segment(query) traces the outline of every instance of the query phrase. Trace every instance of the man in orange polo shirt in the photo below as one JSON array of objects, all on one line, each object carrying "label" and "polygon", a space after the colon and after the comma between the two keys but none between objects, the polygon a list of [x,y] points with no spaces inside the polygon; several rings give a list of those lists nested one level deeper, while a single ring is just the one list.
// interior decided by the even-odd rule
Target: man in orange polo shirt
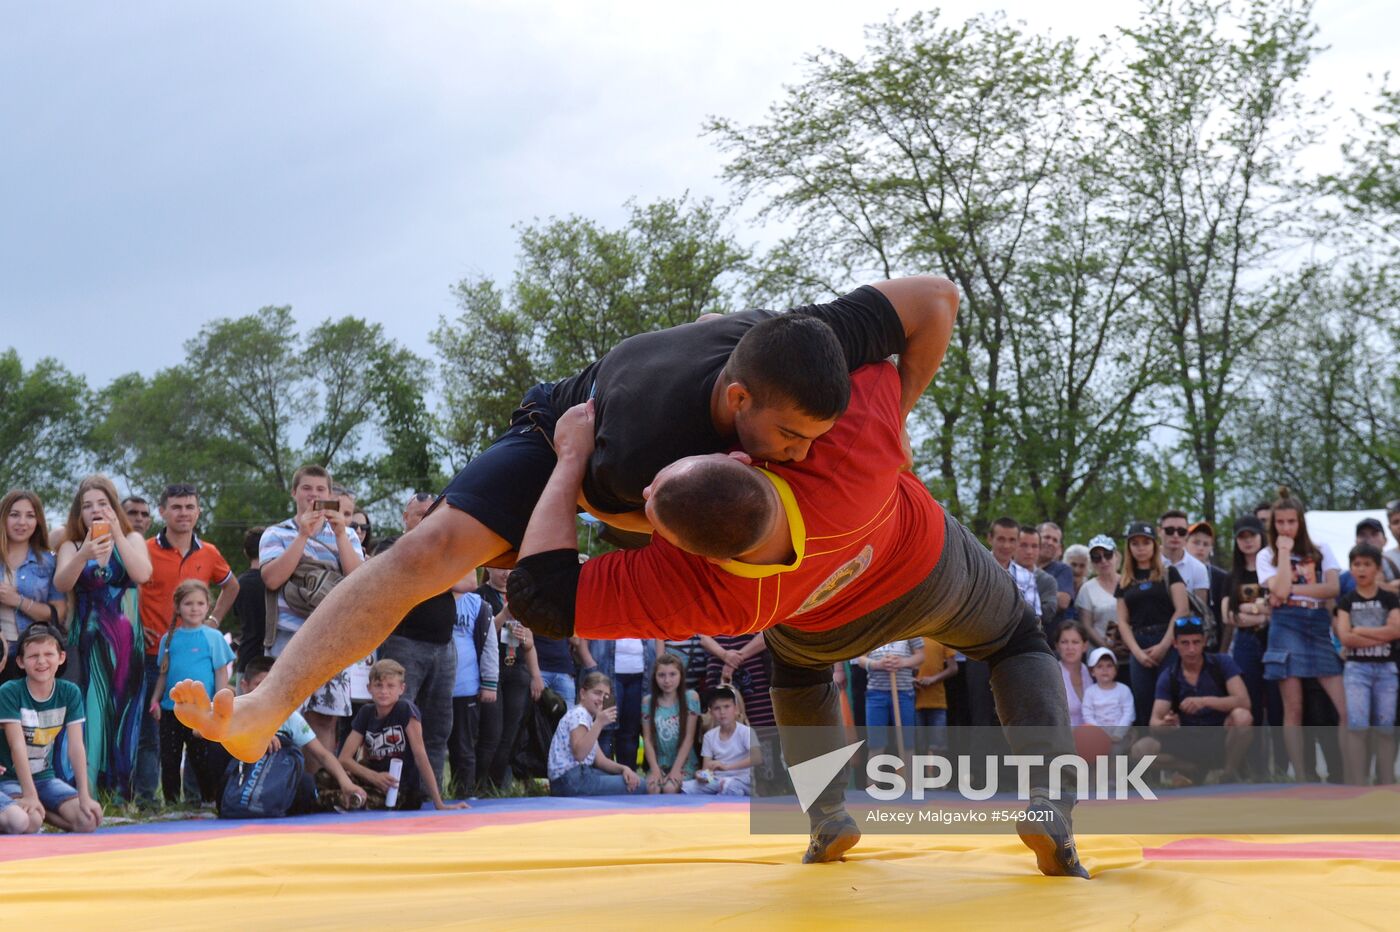
[{"label": "man in orange polo shirt", "polygon": [[201,512],[197,488],[188,484],[171,484],[163,490],[157,506],[165,527],[146,542],[152,568],[151,578],[140,587],[140,612],[145,642],[146,692],[134,782],[137,798],[154,802],[159,780],[159,728],[148,712],[152,697],[151,693],[159,673],[158,646],[161,638],[169,631],[174,614],[173,599],[175,589],[184,579],[196,579],[221,590],[208,622],[217,628],[232,605],[240,587],[224,557],[214,545],[199,538],[194,530]]}]

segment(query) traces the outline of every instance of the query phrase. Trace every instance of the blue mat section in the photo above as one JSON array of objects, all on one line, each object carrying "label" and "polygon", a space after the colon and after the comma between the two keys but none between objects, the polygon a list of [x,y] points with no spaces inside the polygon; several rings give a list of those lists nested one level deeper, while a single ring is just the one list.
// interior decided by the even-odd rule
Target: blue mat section
[{"label": "blue mat section", "polygon": [[745,801],[734,797],[671,795],[581,797],[533,797],[472,799],[468,809],[438,811],[429,806],[417,811],[380,811],[341,813],[323,813],[262,820],[223,820],[215,818],[177,820],[127,825],[103,826],[102,833],[153,834],[182,833],[205,831],[224,831],[242,826],[298,826],[310,829],[333,824],[339,825],[417,819],[426,816],[469,817],[490,814],[529,812],[539,813],[614,812],[620,810],[670,808],[701,808],[722,803],[732,804]]}]

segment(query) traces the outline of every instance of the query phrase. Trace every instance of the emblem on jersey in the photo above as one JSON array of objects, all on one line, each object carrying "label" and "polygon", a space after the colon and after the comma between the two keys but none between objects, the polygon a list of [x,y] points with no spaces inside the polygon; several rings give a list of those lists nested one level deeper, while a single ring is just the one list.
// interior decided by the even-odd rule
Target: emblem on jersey
[{"label": "emblem on jersey", "polygon": [[837,569],[810,594],[794,614],[801,614],[822,606],[865,571],[872,562],[873,550],[872,545],[866,545],[858,555]]}]

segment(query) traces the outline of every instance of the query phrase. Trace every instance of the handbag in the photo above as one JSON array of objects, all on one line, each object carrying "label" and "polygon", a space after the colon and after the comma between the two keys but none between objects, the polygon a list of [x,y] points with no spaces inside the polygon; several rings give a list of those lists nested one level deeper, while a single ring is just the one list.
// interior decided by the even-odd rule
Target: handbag
[{"label": "handbag", "polygon": [[329,593],[344,577],[339,568],[340,564],[303,557],[285,584],[279,589],[266,591],[266,614],[267,622],[264,637],[264,648],[269,651],[277,641],[278,595],[280,593],[291,611],[303,617],[309,616],[321,603]]}]

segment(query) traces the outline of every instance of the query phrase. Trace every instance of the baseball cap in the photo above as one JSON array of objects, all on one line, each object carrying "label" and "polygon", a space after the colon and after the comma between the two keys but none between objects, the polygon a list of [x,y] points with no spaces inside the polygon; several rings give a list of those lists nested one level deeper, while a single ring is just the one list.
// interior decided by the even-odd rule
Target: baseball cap
[{"label": "baseball cap", "polygon": [[1104,534],[1099,534],[1092,538],[1088,544],[1088,548],[1091,552],[1096,549],[1102,549],[1111,552],[1116,551],[1116,545],[1112,537]]},{"label": "baseball cap", "polygon": [[1188,529],[1188,535],[1194,535],[1198,533],[1204,533],[1208,535],[1213,539],[1215,538],[1215,532],[1213,527],[1208,521],[1202,520],[1190,525]]},{"label": "baseball cap", "polygon": [[1234,530],[1235,536],[1245,532],[1252,532],[1264,537],[1265,531],[1263,523],[1254,515],[1251,514],[1238,517],[1234,522]]},{"label": "baseball cap", "polygon": [[1155,539],[1156,535],[1155,529],[1150,523],[1142,521],[1135,521],[1129,524],[1125,536],[1128,540],[1134,537],[1146,537]]},{"label": "baseball cap", "polygon": [[1384,533],[1385,529],[1379,520],[1373,517],[1367,517],[1360,521],[1356,526],[1356,530],[1358,533],[1364,529],[1369,529],[1380,533]]},{"label": "baseball cap", "polygon": [[1092,669],[1102,659],[1107,658],[1114,661],[1116,667],[1116,657],[1111,649],[1100,646],[1091,651],[1088,657],[1088,666]]},{"label": "baseball cap", "polygon": [[1175,632],[1176,636],[1197,634],[1204,635],[1204,626],[1200,618],[1193,616],[1188,616],[1176,619],[1175,626]]}]

